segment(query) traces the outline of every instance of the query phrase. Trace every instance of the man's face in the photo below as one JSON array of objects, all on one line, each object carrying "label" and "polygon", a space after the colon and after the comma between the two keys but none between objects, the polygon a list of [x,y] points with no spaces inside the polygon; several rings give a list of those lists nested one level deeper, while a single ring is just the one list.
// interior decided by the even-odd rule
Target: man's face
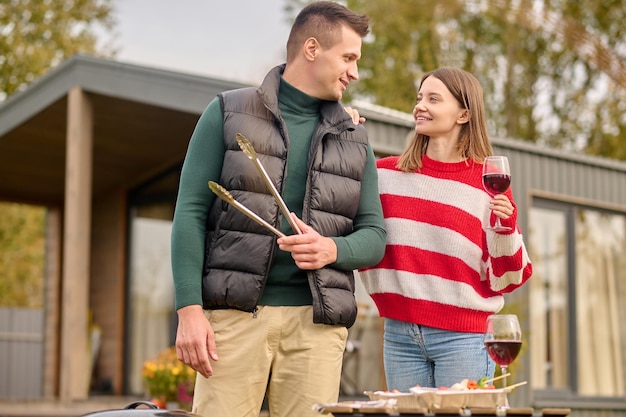
[{"label": "man's face", "polygon": [[311,95],[324,100],[337,101],[341,100],[343,94],[351,80],[358,80],[358,74],[357,62],[361,56],[361,49],[362,39],[355,31],[346,26],[342,26],[340,39],[331,47],[327,49],[320,47],[314,62],[315,67],[312,72],[315,79],[314,90]]}]

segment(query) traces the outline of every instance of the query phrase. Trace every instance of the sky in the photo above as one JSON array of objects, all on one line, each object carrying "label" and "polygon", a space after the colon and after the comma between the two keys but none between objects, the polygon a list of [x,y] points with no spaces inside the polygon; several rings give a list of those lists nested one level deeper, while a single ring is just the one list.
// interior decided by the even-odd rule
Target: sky
[{"label": "sky", "polygon": [[113,37],[109,40],[117,50],[116,60],[123,62],[248,83],[258,84],[272,67],[285,61],[285,47],[290,27],[287,13],[283,10],[288,0],[113,0],[114,16],[117,21]]}]

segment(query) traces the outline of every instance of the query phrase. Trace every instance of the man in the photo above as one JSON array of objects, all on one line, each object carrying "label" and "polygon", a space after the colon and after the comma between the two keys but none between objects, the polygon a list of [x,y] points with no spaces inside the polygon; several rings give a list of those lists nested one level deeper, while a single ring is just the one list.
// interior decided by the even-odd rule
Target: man
[{"label": "man", "polygon": [[[304,8],[295,20],[287,45],[287,63],[271,70],[260,87],[224,92],[211,102],[201,117],[192,136],[182,170],[172,233],[172,259],[179,324],[176,345],[179,359],[198,371],[192,412],[209,417],[258,416],[266,391],[271,417],[316,416],[312,404],[338,400],[341,366],[348,328],[356,318],[353,270],[376,264],[383,256],[386,237],[378,193],[375,159],[363,126],[355,123],[339,102],[350,81],[358,79],[357,62],[361,55],[361,39],[369,32],[369,19],[333,2],[319,1]],[[253,164],[240,149],[235,139],[237,132],[249,139],[301,232],[294,232]],[[206,182],[218,182],[240,202],[287,235],[279,238],[212,194]]]}]

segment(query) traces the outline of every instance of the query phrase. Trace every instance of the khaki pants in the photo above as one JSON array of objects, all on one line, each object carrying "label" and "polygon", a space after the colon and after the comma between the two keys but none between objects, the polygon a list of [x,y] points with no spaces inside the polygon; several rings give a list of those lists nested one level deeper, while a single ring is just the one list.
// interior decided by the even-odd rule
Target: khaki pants
[{"label": "khaki pants", "polygon": [[207,379],[197,375],[192,412],[207,417],[258,417],[267,389],[270,417],[319,417],[319,413],[312,409],[312,404],[338,401],[342,361],[348,330],[342,326],[332,326],[312,323],[312,306],[291,307],[260,306],[256,318],[252,314],[235,310],[212,310],[204,312],[214,329],[219,360],[212,363],[213,376]]}]

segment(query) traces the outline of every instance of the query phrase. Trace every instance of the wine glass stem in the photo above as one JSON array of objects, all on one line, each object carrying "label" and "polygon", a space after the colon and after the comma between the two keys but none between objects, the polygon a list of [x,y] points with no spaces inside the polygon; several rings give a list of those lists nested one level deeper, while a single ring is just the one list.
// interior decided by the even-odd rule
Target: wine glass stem
[{"label": "wine glass stem", "polygon": [[[505,366],[501,366],[501,374],[504,375],[508,374],[507,373],[507,367]],[[506,376],[504,376],[502,379],[502,388],[506,388],[507,385],[506,380]]]},{"label": "wine glass stem", "polygon": [[497,217],[496,215],[496,219],[495,226],[496,228],[500,228],[502,226],[500,221],[500,217]]}]

